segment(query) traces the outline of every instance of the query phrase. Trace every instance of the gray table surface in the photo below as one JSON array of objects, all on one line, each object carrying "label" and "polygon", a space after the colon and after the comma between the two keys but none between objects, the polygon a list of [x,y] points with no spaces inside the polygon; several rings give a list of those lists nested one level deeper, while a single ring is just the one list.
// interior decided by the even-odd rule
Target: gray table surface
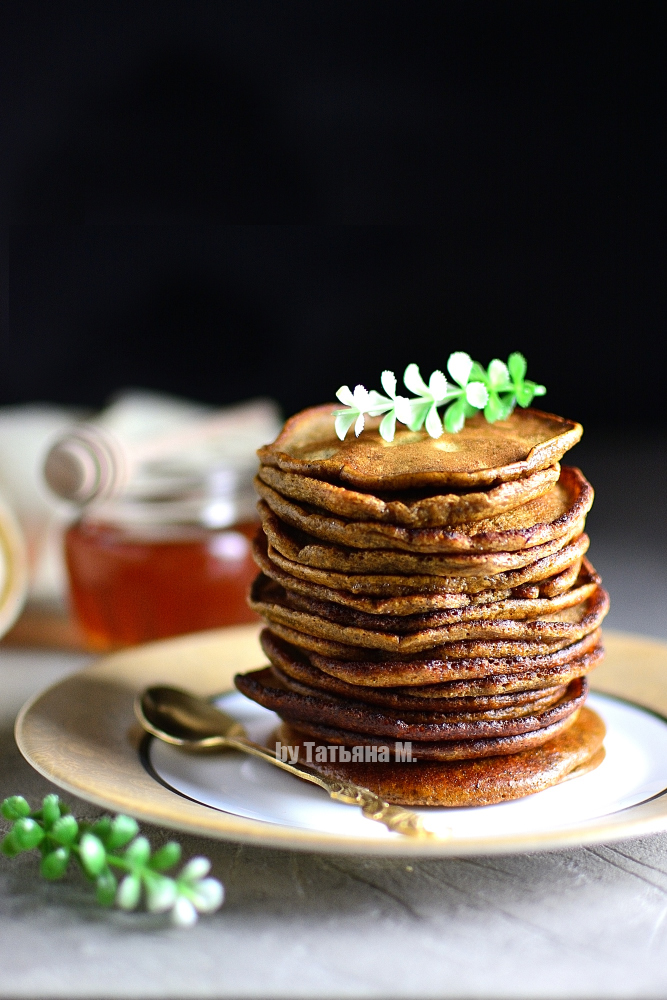
[{"label": "gray table surface", "polygon": [[[0,861],[0,997],[60,998],[369,997],[657,997],[667,995],[667,834],[605,846],[522,856],[404,862],[294,853],[181,837],[186,855],[207,853],[228,894],[224,908],[186,932],[163,926],[157,918],[102,911],[91,901],[89,888],[75,875],[56,885],[39,880],[33,856]],[[664,533],[667,478],[667,449],[661,439],[617,440],[597,436],[573,455],[597,488],[598,498],[589,522],[593,542],[591,555],[613,597],[610,625],[667,639],[667,544]],[[15,712],[29,695],[85,663],[85,657],[1,649],[0,654],[0,796],[21,792],[36,800],[53,788],[23,761],[13,743],[12,728]],[[78,815],[95,816],[95,808],[69,798]],[[163,831],[145,828],[156,843],[167,838]]]}]

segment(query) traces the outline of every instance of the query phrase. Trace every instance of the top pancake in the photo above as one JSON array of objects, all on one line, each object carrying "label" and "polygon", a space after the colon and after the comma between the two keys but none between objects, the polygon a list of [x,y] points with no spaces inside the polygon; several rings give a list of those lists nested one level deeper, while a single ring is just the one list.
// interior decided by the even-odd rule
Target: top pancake
[{"label": "top pancake", "polygon": [[289,420],[274,443],[258,450],[261,463],[284,471],[351,485],[362,490],[390,491],[445,486],[467,489],[515,480],[554,464],[581,438],[582,428],[578,423],[536,410],[515,410],[508,419],[489,424],[481,413],[469,419],[458,434],[445,433],[438,439],[431,438],[426,431],[413,432],[405,428],[397,429],[393,442],[385,442],[378,433],[380,418],[367,418],[366,428],[359,438],[349,435],[343,442],[335,435],[333,403],[303,411]]}]

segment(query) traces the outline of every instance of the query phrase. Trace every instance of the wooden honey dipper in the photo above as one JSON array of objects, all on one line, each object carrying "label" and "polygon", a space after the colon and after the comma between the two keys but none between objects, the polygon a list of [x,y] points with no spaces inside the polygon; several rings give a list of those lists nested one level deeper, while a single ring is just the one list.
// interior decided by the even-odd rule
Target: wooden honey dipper
[{"label": "wooden honey dipper", "polygon": [[277,408],[271,400],[253,400],[203,418],[175,432],[171,431],[142,441],[129,443],[99,424],[85,423],[75,426],[53,444],[45,459],[44,476],[51,489],[62,498],[81,505],[87,504],[94,500],[108,499],[123,494],[140,465],[159,458],[180,453],[196,445],[241,434],[256,437],[257,443],[276,434],[279,424]]}]

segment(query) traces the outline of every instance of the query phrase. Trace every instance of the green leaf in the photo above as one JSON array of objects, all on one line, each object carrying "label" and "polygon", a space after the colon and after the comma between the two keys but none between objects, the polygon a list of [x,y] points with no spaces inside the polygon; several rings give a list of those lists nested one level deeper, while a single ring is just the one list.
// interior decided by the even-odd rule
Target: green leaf
[{"label": "green leaf", "polygon": [[12,833],[15,840],[20,849],[25,851],[30,850],[38,846],[44,838],[45,832],[41,825],[33,819],[28,817],[24,817],[16,821],[13,828]]},{"label": "green leaf", "polygon": [[472,360],[468,354],[464,352],[455,352],[450,355],[447,364],[447,369],[454,380],[463,388],[466,386],[469,380],[473,364]]},{"label": "green leaf", "polygon": [[21,796],[12,796],[4,800],[1,805],[0,811],[5,819],[14,820],[29,816],[31,810],[27,801]]},{"label": "green leaf", "polygon": [[66,847],[59,847],[45,854],[41,861],[40,868],[41,873],[46,879],[53,880],[60,879],[64,874],[67,868],[70,857],[70,850]]},{"label": "green leaf", "polygon": [[65,846],[71,846],[77,838],[79,831],[79,826],[75,818],[71,815],[66,815],[57,820],[50,831],[50,836],[59,844]]},{"label": "green leaf", "polygon": [[150,857],[150,843],[145,837],[141,836],[135,839],[129,846],[124,854],[124,859],[134,866],[142,866],[146,865]]},{"label": "green leaf", "polygon": [[473,361],[469,376],[469,381],[479,381],[486,384],[488,380],[487,372],[482,365],[475,361]]},{"label": "green leaf", "polygon": [[128,874],[121,882],[118,888],[115,899],[118,906],[126,910],[135,910],[139,902],[141,891],[141,880],[138,875]]},{"label": "green leaf", "polygon": [[394,408],[397,420],[404,424],[409,425],[412,415],[411,400],[403,396],[396,396],[394,402]]},{"label": "green leaf", "polygon": [[380,435],[385,441],[389,442],[393,441],[395,435],[396,415],[395,409],[392,408],[383,418],[379,426],[379,431]]},{"label": "green leaf", "polygon": [[488,390],[484,384],[480,382],[470,382],[466,387],[466,399],[469,404],[479,409],[485,406],[489,396]]},{"label": "green leaf", "polygon": [[499,359],[493,359],[489,365],[488,372],[488,383],[491,388],[499,389],[503,389],[507,387],[510,380],[509,371],[507,365]]},{"label": "green leaf", "polygon": [[114,850],[123,847],[139,834],[139,826],[136,820],[130,817],[123,815],[117,815],[111,824],[111,828],[106,840],[106,845],[108,850]]},{"label": "green leaf", "polygon": [[411,417],[408,426],[411,431],[415,431],[420,430],[432,405],[432,400],[421,398],[410,400]]},{"label": "green leaf", "polygon": [[431,375],[429,381],[429,390],[430,394],[435,401],[440,402],[446,397],[448,387],[446,379],[441,370],[435,370]]},{"label": "green leaf", "polygon": [[21,853],[22,849],[16,841],[13,835],[13,830],[6,835],[0,843],[0,850],[7,858],[12,858]]},{"label": "green leaf", "polygon": [[394,405],[394,400],[383,395],[375,390],[371,390],[368,394],[366,412],[371,416],[377,416],[382,414],[389,410],[393,409]]},{"label": "green leaf", "polygon": [[496,392],[492,391],[489,395],[488,401],[484,410],[484,414],[486,419],[489,423],[493,423],[499,420],[503,419],[505,408],[500,398]]},{"label": "green leaf", "polygon": [[397,381],[394,371],[386,370],[382,372],[381,379],[381,384],[387,395],[393,399],[396,395]]},{"label": "green leaf", "polygon": [[504,394],[500,397],[505,409],[501,419],[508,419],[515,407],[516,403],[516,395],[512,392]]},{"label": "green leaf", "polygon": [[79,847],[79,854],[82,865],[86,873],[92,877],[97,877],[106,865],[106,851],[100,839],[89,831],[83,834]]},{"label": "green leaf", "polygon": [[416,364],[412,363],[406,367],[403,378],[405,386],[412,392],[421,397],[429,397],[429,389],[421,376],[419,368]]},{"label": "green leaf", "polygon": [[113,873],[108,870],[102,872],[96,880],[96,897],[101,906],[111,906],[115,902],[117,887],[117,880]]},{"label": "green leaf", "polygon": [[51,827],[60,818],[61,812],[59,802],[59,797],[55,794],[50,794],[43,799],[42,810],[42,818],[44,823],[47,828]]},{"label": "green leaf", "polygon": [[521,407],[528,407],[532,401],[535,393],[532,384],[528,383],[524,383],[523,385],[516,387],[515,392],[517,401]]},{"label": "green leaf", "polygon": [[198,916],[197,911],[191,900],[183,896],[179,896],[177,899],[171,912],[171,919],[174,924],[181,928],[190,927],[197,923]]},{"label": "green leaf", "polygon": [[534,384],[534,395],[539,397],[545,395],[547,391],[545,386],[538,384]]},{"label": "green leaf", "polygon": [[435,402],[429,409],[425,422],[425,428],[430,437],[436,439],[442,435],[443,430],[442,423],[435,404]]},{"label": "green leaf", "polygon": [[337,390],[336,395],[337,399],[346,406],[354,407],[354,398],[352,392],[346,384]]},{"label": "green leaf", "polygon": [[171,909],[176,901],[178,895],[178,891],[176,883],[173,879],[163,876],[157,876],[146,881],[147,907],[150,912],[161,913]]},{"label": "green leaf", "polygon": [[106,840],[110,833],[111,832],[112,824],[111,818],[107,816],[102,816],[92,826],[89,830],[94,834],[106,845]]},{"label": "green leaf", "polygon": [[220,908],[224,899],[224,888],[220,882],[213,878],[208,878],[196,884],[191,899],[196,909],[201,913],[210,913]]},{"label": "green leaf", "polygon": [[457,433],[463,428],[465,420],[465,398],[461,397],[449,406],[446,411],[444,422],[445,430],[451,433]]},{"label": "green leaf", "polygon": [[527,363],[525,357],[519,352],[513,352],[508,359],[508,367],[511,378],[514,383],[521,383],[525,377],[527,369]]},{"label": "green leaf", "polygon": [[176,865],[180,861],[181,855],[181,847],[176,841],[170,841],[156,851],[150,861],[150,868],[156,871],[164,871]]},{"label": "green leaf", "polygon": [[503,409],[503,405],[501,402],[497,392],[489,392],[489,400],[484,409],[484,415],[489,424],[494,424],[498,420],[500,420]]},{"label": "green leaf", "polygon": [[196,856],[189,861],[184,867],[179,876],[179,882],[187,884],[193,884],[207,876],[211,868],[211,863],[208,858],[201,856]]},{"label": "green leaf", "polygon": [[337,435],[340,440],[344,440],[348,431],[357,418],[357,413],[353,410],[349,410],[338,414],[335,418],[335,430]]}]

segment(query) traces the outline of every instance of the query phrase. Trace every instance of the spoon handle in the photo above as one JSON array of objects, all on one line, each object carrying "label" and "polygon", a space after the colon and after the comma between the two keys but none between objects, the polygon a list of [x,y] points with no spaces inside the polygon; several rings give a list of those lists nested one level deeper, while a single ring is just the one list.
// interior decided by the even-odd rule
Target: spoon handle
[{"label": "spoon handle", "polygon": [[331,798],[337,801],[360,806],[363,814],[366,818],[382,823],[391,831],[407,836],[419,838],[432,838],[437,835],[424,828],[421,817],[403,807],[389,804],[370,790],[350,782],[329,778],[311,771],[300,768],[276,757],[272,751],[246,740],[229,737],[224,740],[226,745],[264,760],[304,780],[315,784],[327,791]]}]

